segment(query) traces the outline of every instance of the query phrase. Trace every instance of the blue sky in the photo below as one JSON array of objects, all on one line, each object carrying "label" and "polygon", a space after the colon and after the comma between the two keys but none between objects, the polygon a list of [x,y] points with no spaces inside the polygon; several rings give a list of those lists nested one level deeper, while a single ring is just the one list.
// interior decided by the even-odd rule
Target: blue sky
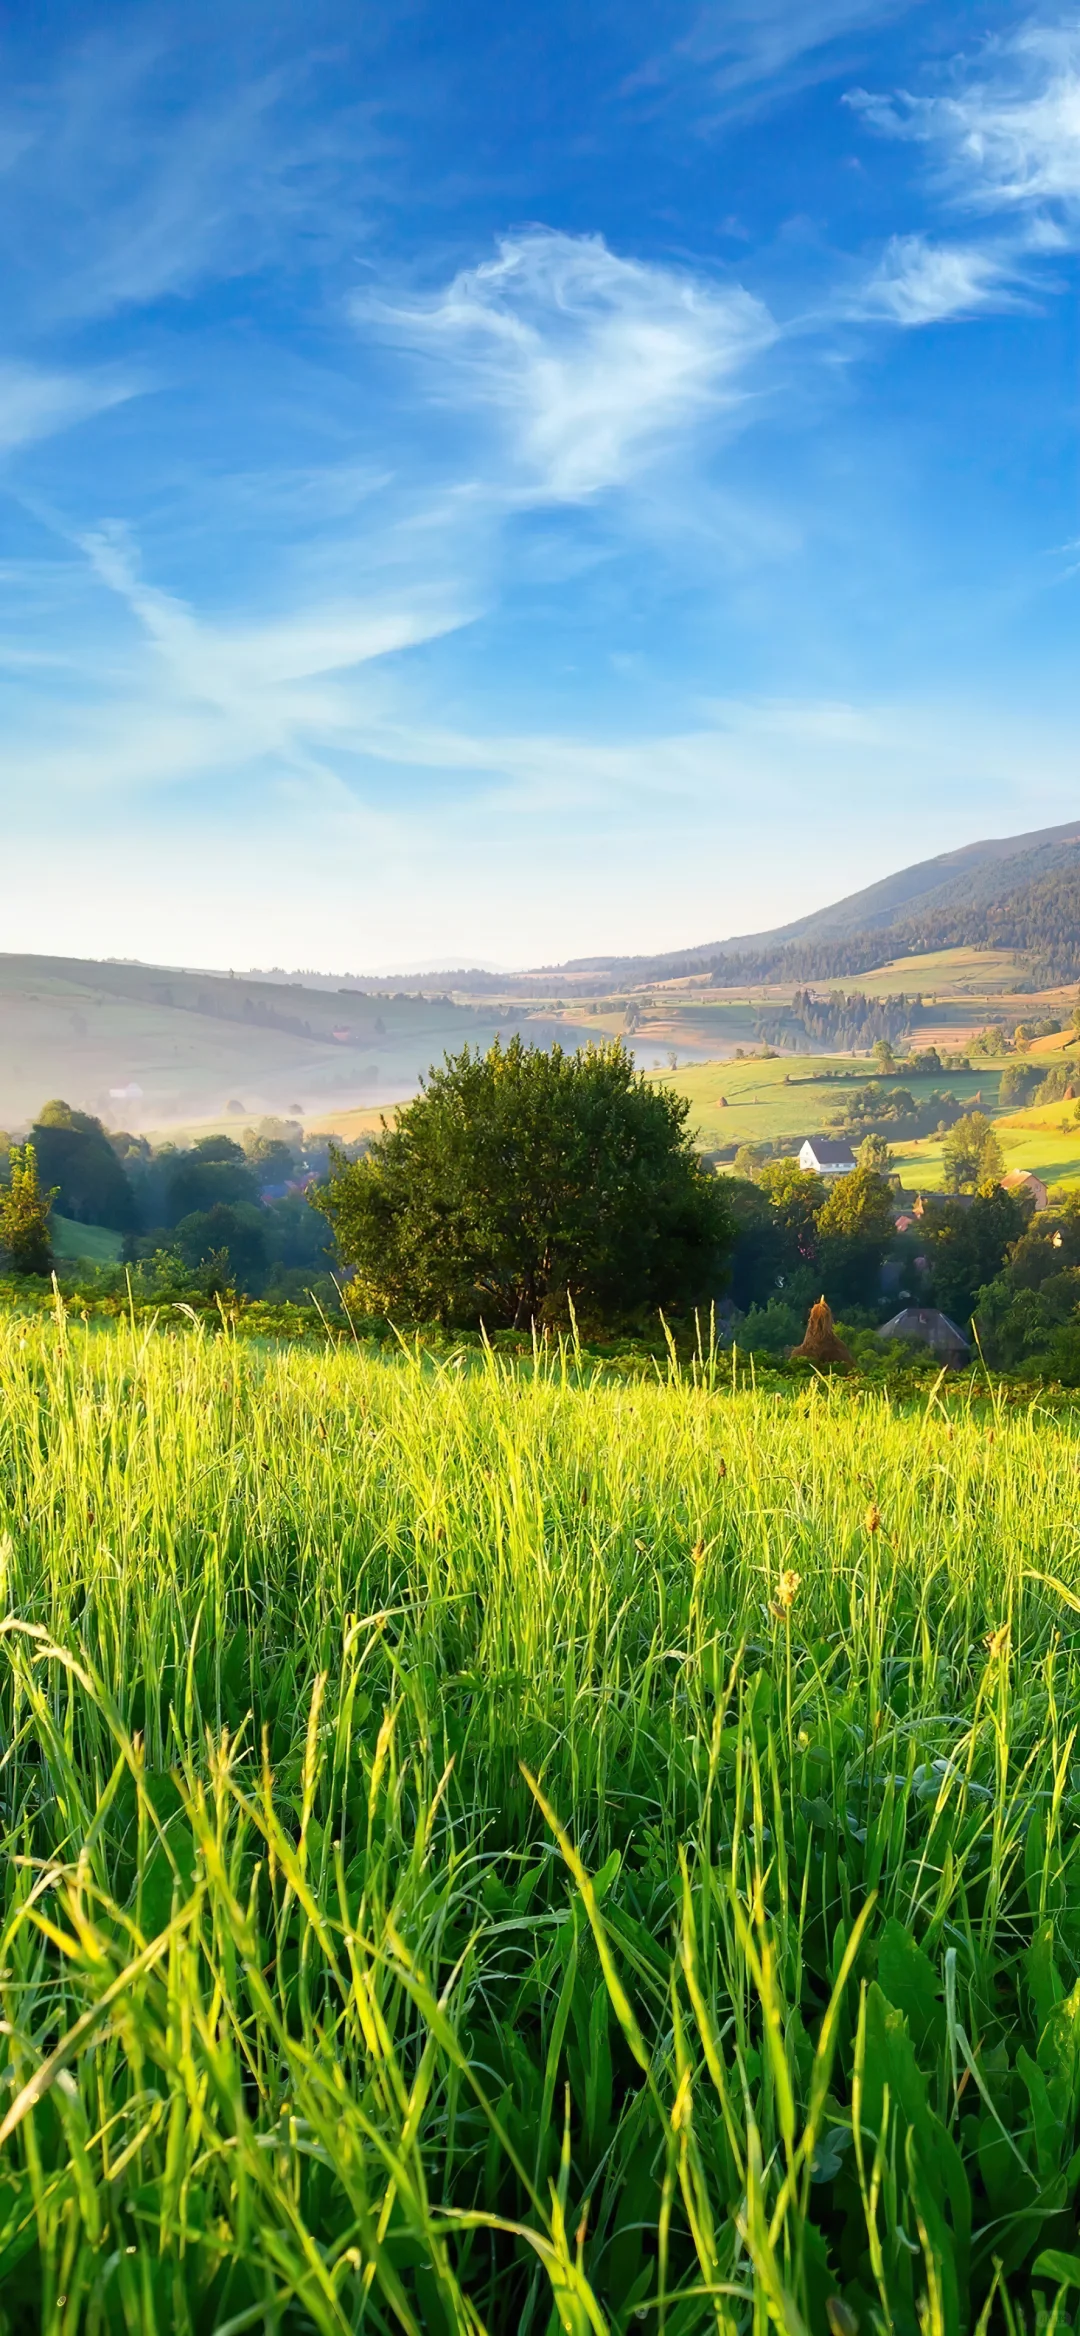
[{"label": "blue sky", "polygon": [[728,0],[702,5],[365,6],[143,3],[14,11],[0,50],[0,260],[5,347],[0,364],[0,636],[3,947],[329,969],[552,960],[593,950],[675,946],[769,925],[939,849],[1078,815],[1078,254],[1080,250],[1080,14],[916,0]]}]

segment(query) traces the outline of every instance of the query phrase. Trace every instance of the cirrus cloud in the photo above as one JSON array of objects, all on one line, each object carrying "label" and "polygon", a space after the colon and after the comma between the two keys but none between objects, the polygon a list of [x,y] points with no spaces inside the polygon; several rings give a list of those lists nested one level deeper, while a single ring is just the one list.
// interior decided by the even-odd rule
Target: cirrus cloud
[{"label": "cirrus cloud", "polygon": [[1016,262],[1007,255],[975,244],[933,244],[920,234],[892,236],[877,268],[864,287],[853,313],[864,318],[882,317],[908,328],[973,316],[978,311],[1012,309],[1026,305],[1016,283]]},{"label": "cirrus cloud", "polygon": [[746,398],[746,369],[775,339],[778,331],[764,303],[739,286],[721,286],[663,265],[619,256],[600,237],[537,229],[500,240],[496,257],[459,272],[442,292],[427,300],[402,302],[364,296],[353,303],[356,320],[422,355],[430,364],[431,395],[440,403],[498,417],[522,484],[555,500],[574,502],[625,483],[678,433]]},{"label": "cirrus cloud", "polygon": [[977,70],[960,63],[954,90],[923,97],[904,92],[886,99],[861,90],[850,93],[848,103],[884,134],[918,140],[935,151],[948,185],[961,200],[979,209],[1065,212],[1075,219],[1080,212],[1080,24],[1075,19],[1052,25],[1032,21],[1008,39],[986,43]]}]

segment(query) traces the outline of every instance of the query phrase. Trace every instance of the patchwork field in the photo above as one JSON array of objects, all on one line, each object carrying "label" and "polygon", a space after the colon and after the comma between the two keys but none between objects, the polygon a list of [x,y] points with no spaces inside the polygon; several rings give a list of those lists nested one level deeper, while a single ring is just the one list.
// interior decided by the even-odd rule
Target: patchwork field
[{"label": "patchwork field", "polygon": [[709,2330],[974,2329],[995,2308],[1049,2309],[1075,2271],[1080,1795],[1071,1727],[1080,1689],[1077,1416],[937,1400],[911,1410],[812,1380],[779,1396],[717,1379],[607,1385],[564,1356],[538,1368],[243,1350],[226,1337],[69,1330],[0,1319],[0,1475],[6,1617],[0,1637],[4,1773],[0,2313],[8,2331],[412,2331],[412,2336]]},{"label": "patchwork field", "polygon": [[[1035,994],[1019,986],[1026,972],[1022,960],[1008,952],[956,949],[896,959],[870,972],[812,984],[822,995],[834,988],[872,998],[900,994],[922,999],[924,1011],[918,1025],[918,1043],[957,1052],[989,1021],[1003,1020],[1009,1030],[1019,1021],[1057,1012],[1067,1021],[1074,993],[1056,990]],[[632,987],[615,997],[587,1003],[579,993],[573,1010],[585,1025],[608,1037],[623,1033],[626,1005],[634,1004],[642,1017],[631,1041],[644,1068],[662,1063],[671,1047],[693,1058],[721,1059],[759,1044],[759,1018],[785,1008],[791,1001],[792,982],[724,988],[699,978]],[[547,1000],[549,1011],[562,1000]]]}]

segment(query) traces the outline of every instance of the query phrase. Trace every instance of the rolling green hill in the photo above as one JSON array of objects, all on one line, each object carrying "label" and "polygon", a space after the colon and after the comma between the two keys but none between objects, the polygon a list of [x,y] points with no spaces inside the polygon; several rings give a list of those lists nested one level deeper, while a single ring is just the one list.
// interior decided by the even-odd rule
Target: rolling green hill
[{"label": "rolling green hill", "polygon": [[57,1214],[54,1209],[51,1220],[51,1230],[53,1253],[59,1263],[83,1261],[95,1264],[111,1264],[120,1259],[123,1245],[122,1236],[106,1227],[80,1223]]},{"label": "rolling green hill", "polygon": [[[48,1096],[57,1095],[118,1125],[163,1128],[176,1122],[271,1112],[305,1116],[408,1095],[431,1062],[467,1043],[489,1044],[498,1026],[511,1027],[496,1008],[467,1006],[439,996],[371,995],[352,988],[330,993],[219,973],[30,955],[0,957],[0,1126],[23,1127]],[[556,1032],[575,1044],[577,1029],[548,1014],[529,1026],[546,1042]]]}]

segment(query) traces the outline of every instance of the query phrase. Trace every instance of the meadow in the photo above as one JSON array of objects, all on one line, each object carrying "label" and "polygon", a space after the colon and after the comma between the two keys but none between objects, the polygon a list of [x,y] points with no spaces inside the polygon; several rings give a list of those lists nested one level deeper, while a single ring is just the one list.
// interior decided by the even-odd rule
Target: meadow
[{"label": "meadow", "polygon": [[[830,1123],[871,1080],[882,1076],[875,1062],[864,1056],[777,1056],[687,1065],[654,1075],[657,1085],[670,1086],[690,1100],[690,1124],[701,1147],[759,1142],[779,1143],[795,1150],[807,1134],[826,1132]],[[903,1087],[921,1104],[936,1089],[949,1091],[965,1104],[996,1112],[1001,1064],[980,1063],[969,1071],[939,1071],[929,1074],[904,1070],[884,1075],[885,1088]]]},{"label": "meadow", "polygon": [[485,1355],[261,1350],[190,1328],[102,1331],[0,1318],[0,1683],[4,1840],[0,2005],[0,2330],[98,2332],[624,2331],[810,2336],[1032,2328],[1043,2305],[1066,2327],[1080,2276],[1080,1873],[1078,1417],[939,1387],[906,1407],[850,1383],[755,1386],[727,1356],[627,1383],[562,1349],[517,1366]]}]

